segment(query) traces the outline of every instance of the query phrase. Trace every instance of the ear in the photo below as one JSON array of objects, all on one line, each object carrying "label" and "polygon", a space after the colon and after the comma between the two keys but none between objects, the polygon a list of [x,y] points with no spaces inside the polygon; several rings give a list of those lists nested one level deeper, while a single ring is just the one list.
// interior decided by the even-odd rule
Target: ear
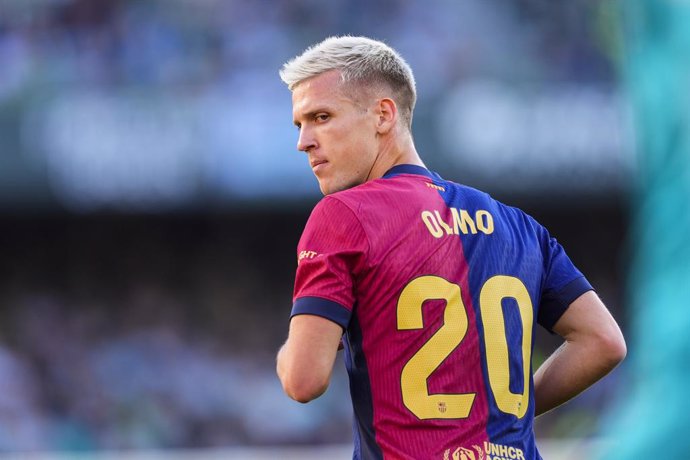
[{"label": "ear", "polygon": [[376,109],[377,121],[377,132],[380,134],[385,134],[392,130],[396,124],[398,119],[398,110],[395,101],[389,98],[384,98],[378,101]]}]

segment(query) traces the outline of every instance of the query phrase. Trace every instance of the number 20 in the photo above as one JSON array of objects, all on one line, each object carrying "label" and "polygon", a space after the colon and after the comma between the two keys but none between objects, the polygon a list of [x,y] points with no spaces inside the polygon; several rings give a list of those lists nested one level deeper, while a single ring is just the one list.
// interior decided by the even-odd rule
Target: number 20
[{"label": "number 20", "polygon": [[[403,368],[401,378],[403,404],[420,419],[461,419],[469,416],[475,397],[475,393],[459,394],[429,394],[427,380],[430,376],[463,340],[468,330],[468,317],[462,298],[460,286],[437,276],[422,276],[408,283],[403,290],[397,303],[397,329],[402,330],[423,329],[422,305],[428,300],[445,299],[444,324],[410,359]],[[518,278],[500,275],[488,279],[481,288],[479,300],[481,319],[484,329],[484,340],[490,387],[500,410],[521,418],[526,414],[529,398],[531,335],[533,320],[532,303],[526,287]],[[509,356],[502,302],[503,298],[512,298],[516,300],[522,325],[523,392],[519,395],[509,390],[510,377]]]}]

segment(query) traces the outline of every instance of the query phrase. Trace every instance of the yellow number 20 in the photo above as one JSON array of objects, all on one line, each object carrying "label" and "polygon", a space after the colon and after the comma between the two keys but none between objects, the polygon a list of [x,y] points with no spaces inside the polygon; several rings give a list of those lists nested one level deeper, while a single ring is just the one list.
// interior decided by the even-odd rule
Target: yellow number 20
[{"label": "yellow number 20", "polygon": [[[410,359],[403,368],[401,376],[401,386],[404,405],[420,419],[461,419],[469,416],[476,394],[429,394],[427,383],[429,377],[463,340],[468,329],[468,317],[462,298],[460,286],[437,276],[422,276],[408,283],[401,293],[397,306],[397,329],[402,330],[423,329],[422,305],[428,300],[445,300],[444,324]],[[479,298],[481,319],[483,325],[489,383],[499,409],[522,419],[528,407],[531,351],[531,335],[533,320],[532,304],[526,287],[518,278],[500,275],[489,278],[482,287]],[[522,338],[523,390],[521,394],[512,393],[509,388],[510,378],[509,353],[502,302],[506,298],[513,298],[517,303],[523,331]]]}]

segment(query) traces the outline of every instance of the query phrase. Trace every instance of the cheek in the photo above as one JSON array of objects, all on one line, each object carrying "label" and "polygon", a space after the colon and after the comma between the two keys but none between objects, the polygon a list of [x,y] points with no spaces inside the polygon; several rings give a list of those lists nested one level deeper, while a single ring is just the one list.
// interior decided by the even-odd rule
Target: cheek
[{"label": "cheek", "polygon": [[359,179],[359,176],[365,175],[370,171],[372,164],[376,157],[377,147],[375,136],[369,133],[368,127],[361,123],[347,123],[340,126],[332,126],[328,131],[323,133],[328,135],[329,143],[332,147],[331,151],[333,163],[337,163],[337,175],[350,176],[346,179]]}]

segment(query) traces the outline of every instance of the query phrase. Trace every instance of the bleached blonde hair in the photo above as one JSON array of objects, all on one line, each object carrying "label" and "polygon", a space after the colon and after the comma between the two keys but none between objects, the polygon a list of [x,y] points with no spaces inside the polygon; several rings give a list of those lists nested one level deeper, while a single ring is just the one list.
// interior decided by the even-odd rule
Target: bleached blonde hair
[{"label": "bleached blonde hair", "polygon": [[416,90],[414,77],[411,68],[395,50],[382,42],[364,37],[350,36],[334,36],[310,47],[301,54],[285,63],[279,73],[281,78],[291,91],[302,81],[331,70],[339,70],[341,74],[341,82],[346,85],[354,86],[353,90],[389,90],[391,99],[395,101],[401,117],[407,128],[411,130],[412,116],[416,100]]}]

